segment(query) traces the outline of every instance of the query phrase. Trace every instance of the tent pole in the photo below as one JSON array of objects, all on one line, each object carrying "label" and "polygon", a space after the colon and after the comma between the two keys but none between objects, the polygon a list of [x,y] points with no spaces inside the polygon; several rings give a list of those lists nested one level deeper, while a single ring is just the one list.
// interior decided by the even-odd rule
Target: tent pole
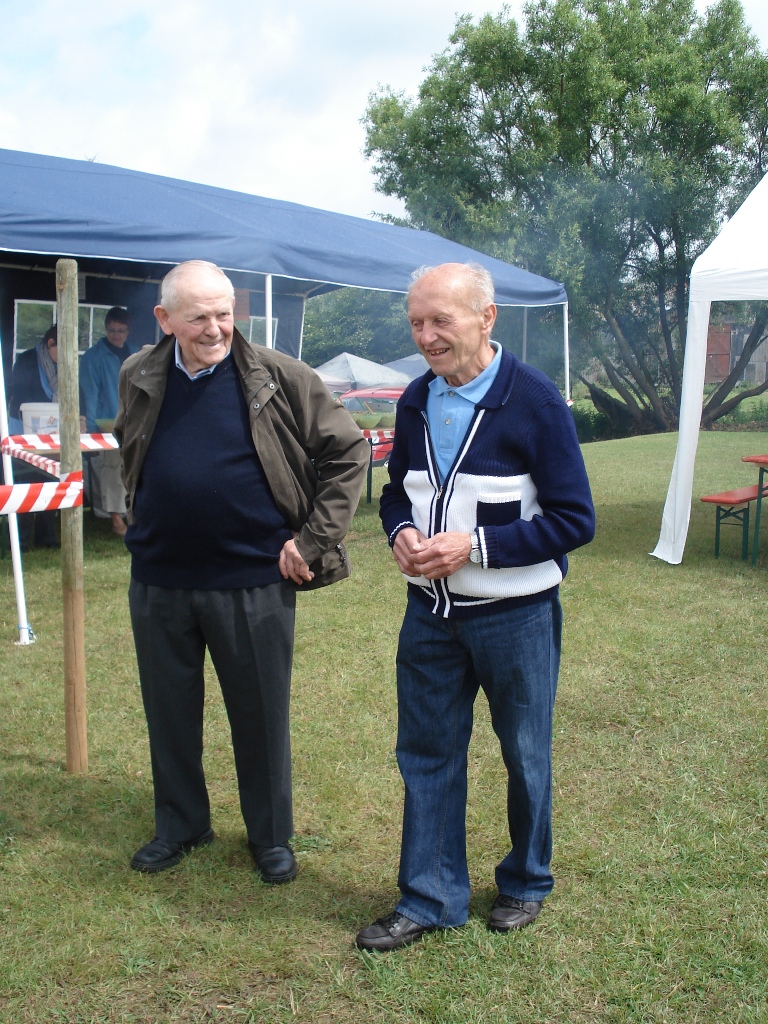
[{"label": "tent pole", "polygon": [[521,358],[523,363],[527,363],[527,346],[528,324],[528,308],[527,306],[523,308],[523,327],[522,350]]},{"label": "tent pole", "polygon": [[571,400],[570,385],[570,366],[569,343],[568,304],[567,301],[563,306],[564,316],[564,367],[565,389],[565,400],[570,404]]},{"label": "tent pole", "polygon": [[274,347],[274,341],[272,327],[272,274],[265,274],[265,315],[266,323],[265,325],[266,347],[270,349]]},{"label": "tent pole", "polygon": [[[12,558],[19,638],[15,642],[19,645],[29,645],[35,641],[35,635],[28,623],[27,616],[21,554],[18,531],[17,513],[9,513],[8,518],[9,537]],[[9,434],[5,387],[2,363],[0,359],[0,435],[5,439]],[[8,486],[13,484],[12,457],[3,453],[2,458],[4,481]]]}]

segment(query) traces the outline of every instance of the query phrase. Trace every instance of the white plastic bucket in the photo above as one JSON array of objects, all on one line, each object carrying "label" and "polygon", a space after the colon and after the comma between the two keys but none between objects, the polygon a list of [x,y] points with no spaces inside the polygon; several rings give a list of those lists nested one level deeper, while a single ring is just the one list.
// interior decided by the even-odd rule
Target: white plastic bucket
[{"label": "white plastic bucket", "polygon": [[23,433],[28,434],[49,434],[58,432],[59,420],[59,403],[21,403],[20,409],[23,425]]}]

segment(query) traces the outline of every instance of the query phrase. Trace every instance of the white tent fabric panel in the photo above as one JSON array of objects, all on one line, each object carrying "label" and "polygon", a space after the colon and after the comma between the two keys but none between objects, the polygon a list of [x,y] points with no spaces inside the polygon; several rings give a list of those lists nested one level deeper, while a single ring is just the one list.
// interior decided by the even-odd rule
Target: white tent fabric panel
[{"label": "white tent fabric panel", "polygon": [[659,540],[652,555],[673,564],[682,562],[690,517],[694,467],[701,417],[710,308],[713,301],[743,301],[768,299],[768,174],[760,182],[716,238],[694,263],[690,281],[687,339],[683,375],[678,444],[663,515]]}]

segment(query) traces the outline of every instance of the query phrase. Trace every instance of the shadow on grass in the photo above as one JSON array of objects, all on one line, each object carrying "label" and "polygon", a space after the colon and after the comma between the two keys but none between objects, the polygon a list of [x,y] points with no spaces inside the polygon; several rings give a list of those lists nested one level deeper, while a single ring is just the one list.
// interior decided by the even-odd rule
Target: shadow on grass
[{"label": "shadow on grass", "polygon": [[[295,883],[279,886],[264,885],[254,872],[243,826],[227,822],[217,830],[217,842],[187,857],[178,868],[147,876],[130,870],[128,863],[133,852],[154,834],[151,785],[68,775],[57,762],[21,754],[2,754],[0,762],[6,797],[0,820],[0,875],[12,871],[15,857],[35,866],[35,874],[65,888],[88,890],[87,902],[107,904],[125,891],[150,890],[179,910],[217,919],[223,915],[229,921],[284,913],[286,923],[298,916],[316,923],[329,921],[353,932],[369,919],[392,908],[393,890],[368,886],[354,875],[355,842],[341,845],[300,834],[293,839],[301,871]],[[22,899],[26,885],[13,886]]]}]

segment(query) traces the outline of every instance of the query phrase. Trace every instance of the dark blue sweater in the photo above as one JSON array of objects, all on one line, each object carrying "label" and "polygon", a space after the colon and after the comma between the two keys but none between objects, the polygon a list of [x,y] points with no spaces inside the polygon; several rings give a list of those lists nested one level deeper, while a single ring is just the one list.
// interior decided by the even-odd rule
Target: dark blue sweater
[{"label": "dark blue sweater", "polygon": [[282,546],[291,534],[271,495],[250,431],[248,410],[234,363],[230,355],[210,374],[191,380],[173,364],[170,369],[162,407],[143,465],[135,499],[135,522],[129,529],[125,541],[132,555],[132,576],[140,582],[167,588],[190,589],[232,589],[267,585],[281,579],[277,563]]},{"label": "dark blue sweater", "polygon": [[588,481],[571,413],[552,381],[505,350],[495,381],[479,403],[458,455],[445,479],[440,479],[426,418],[426,404],[431,371],[408,386],[398,404],[394,445],[389,464],[390,481],[383,490],[379,514],[391,544],[402,527],[415,526],[428,538],[444,531],[477,532],[483,564],[469,563],[444,580],[409,579],[412,589],[429,603],[435,614],[445,617],[484,614],[510,604],[526,604],[547,598],[557,587],[567,572],[566,553],[592,540],[596,522]]}]

